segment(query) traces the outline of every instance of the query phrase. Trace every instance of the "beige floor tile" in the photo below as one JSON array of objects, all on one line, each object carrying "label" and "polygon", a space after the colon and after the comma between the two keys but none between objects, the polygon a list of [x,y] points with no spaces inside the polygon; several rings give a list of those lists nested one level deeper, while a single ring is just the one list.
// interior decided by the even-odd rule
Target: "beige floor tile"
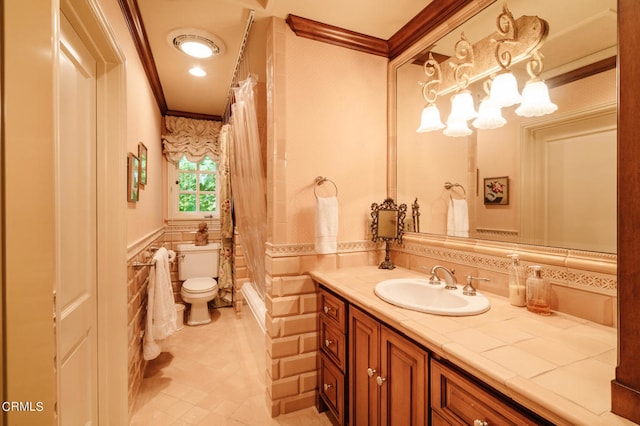
[{"label": "beige floor tile", "polygon": [[163,342],[163,351],[159,357],[148,363],[130,422],[134,426],[193,425],[239,426],[256,425],[331,425],[326,414],[319,414],[313,407],[271,419],[265,403],[265,343],[264,336],[248,309],[240,315],[236,315],[232,308],[215,310],[210,324],[192,327],[186,326]]}]

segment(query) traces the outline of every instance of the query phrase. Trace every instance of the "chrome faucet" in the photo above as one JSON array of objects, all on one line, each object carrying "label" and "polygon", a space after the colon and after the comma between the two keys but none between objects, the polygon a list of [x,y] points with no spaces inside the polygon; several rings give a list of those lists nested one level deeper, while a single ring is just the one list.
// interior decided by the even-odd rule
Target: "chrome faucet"
[{"label": "chrome faucet", "polygon": [[455,276],[455,269],[450,270],[446,267],[439,265],[435,265],[431,270],[430,283],[435,284],[439,283],[440,280],[437,274],[438,270],[442,270],[444,273],[445,289],[452,290],[457,289],[457,284]]},{"label": "chrome faucet", "polygon": [[473,286],[472,284],[472,280],[483,281],[490,281],[490,279],[489,278],[479,277],[473,277],[469,274],[466,278],[466,284],[463,289],[463,294],[469,296],[475,296],[476,294],[476,290]]}]

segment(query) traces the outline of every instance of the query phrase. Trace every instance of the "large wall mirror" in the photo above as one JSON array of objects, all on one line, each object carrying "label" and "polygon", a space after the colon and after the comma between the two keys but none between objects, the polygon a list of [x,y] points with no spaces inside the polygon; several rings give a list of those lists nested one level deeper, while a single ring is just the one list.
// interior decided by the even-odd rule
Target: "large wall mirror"
[{"label": "large wall mirror", "polygon": [[[395,137],[390,137],[390,144],[395,145],[395,170],[390,165],[392,195],[399,202],[412,203],[416,198],[420,206],[420,233],[447,235],[447,212],[451,199],[467,199],[469,238],[515,242],[606,253],[616,253],[616,77],[617,31],[616,0],[509,0],[506,4],[515,18],[525,15],[538,16],[549,23],[549,33],[539,51],[543,54],[543,69],[541,77],[549,83],[551,100],[558,106],[557,112],[539,117],[524,118],[515,114],[516,107],[502,108],[502,115],[507,121],[506,126],[491,130],[473,130],[472,135],[461,137],[444,136],[443,131],[416,133],[425,103],[419,83],[429,80],[422,67],[430,52],[439,63],[454,55],[454,46],[463,33],[472,44],[496,32],[496,22],[505,2],[483,1],[474,16],[463,16],[440,34],[428,36],[391,63],[391,75],[395,80],[395,102],[391,101],[390,122],[395,125]],[[494,203],[495,194],[486,194],[486,188],[493,178],[508,185],[508,203]],[[438,96],[437,104],[445,123],[451,107],[451,93]],[[525,60],[512,66],[521,90],[528,79]],[[468,85],[477,106],[486,93],[481,80]],[[445,181],[460,184],[446,190]]]}]

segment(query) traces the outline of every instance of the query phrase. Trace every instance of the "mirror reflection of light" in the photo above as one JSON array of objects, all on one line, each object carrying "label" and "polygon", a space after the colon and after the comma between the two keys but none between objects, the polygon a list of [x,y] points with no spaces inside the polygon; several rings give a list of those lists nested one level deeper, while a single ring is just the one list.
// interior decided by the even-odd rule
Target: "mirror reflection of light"
[{"label": "mirror reflection of light", "polygon": [[504,126],[506,123],[506,119],[502,116],[500,108],[495,105],[488,99],[485,99],[481,101],[478,112],[478,117],[471,123],[475,128],[484,130],[491,129],[495,129]]},{"label": "mirror reflection of light", "polygon": [[190,74],[197,77],[202,77],[206,76],[206,73],[202,68],[198,67],[194,67],[189,70],[189,72]]},{"label": "mirror reflection of light", "polygon": [[550,101],[548,88],[544,82],[540,80],[527,82],[522,94],[522,104],[515,110],[515,114],[526,117],[540,116],[552,113],[556,111],[558,106]]},{"label": "mirror reflection of light", "polygon": [[422,112],[420,125],[416,132],[421,133],[429,132],[442,129],[445,127],[441,120],[440,112],[436,106],[432,104],[425,107]]},{"label": "mirror reflection of light", "polygon": [[515,76],[510,72],[504,72],[496,76],[491,85],[490,99],[493,103],[495,105],[501,108],[511,106],[521,102],[522,98],[518,91],[518,85]]}]

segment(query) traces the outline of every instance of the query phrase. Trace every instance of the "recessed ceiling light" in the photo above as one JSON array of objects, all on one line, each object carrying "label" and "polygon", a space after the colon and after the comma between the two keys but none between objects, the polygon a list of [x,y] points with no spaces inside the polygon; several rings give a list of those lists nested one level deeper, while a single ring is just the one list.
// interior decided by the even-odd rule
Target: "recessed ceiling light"
[{"label": "recessed ceiling light", "polygon": [[202,77],[206,76],[206,73],[202,68],[198,67],[194,67],[189,70],[189,72],[190,74],[197,77]]},{"label": "recessed ceiling light", "polygon": [[207,58],[223,54],[225,49],[224,43],[216,37],[204,31],[195,29],[180,29],[172,31],[168,36],[166,40],[181,52],[195,58]]}]

